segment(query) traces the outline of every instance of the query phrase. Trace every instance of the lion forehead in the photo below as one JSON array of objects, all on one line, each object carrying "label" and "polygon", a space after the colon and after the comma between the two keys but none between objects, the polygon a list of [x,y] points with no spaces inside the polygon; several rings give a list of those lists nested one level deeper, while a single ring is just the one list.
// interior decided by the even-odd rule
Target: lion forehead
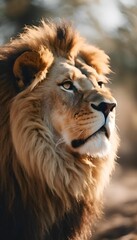
[{"label": "lion forehead", "polygon": [[95,74],[92,73],[92,67],[91,70],[91,75],[89,76],[87,76],[87,74],[77,66],[73,64],[69,61],[65,59],[64,59],[60,61],[60,59],[57,59],[49,75],[50,75],[50,79],[54,78],[59,84],[63,82],[64,81],[71,80],[75,86],[78,90],[82,90],[84,91],[89,90],[94,86],[96,82],[98,77],[97,78],[97,73]]}]

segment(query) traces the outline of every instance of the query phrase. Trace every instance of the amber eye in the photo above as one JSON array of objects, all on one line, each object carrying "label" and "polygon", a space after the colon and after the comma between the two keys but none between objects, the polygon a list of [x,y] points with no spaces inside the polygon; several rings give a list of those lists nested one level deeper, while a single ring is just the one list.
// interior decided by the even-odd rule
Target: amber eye
[{"label": "amber eye", "polygon": [[61,88],[61,89],[72,92],[72,91],[76,91],[77,90],[73,83],[70,81],[66,81],[60,84]]},{"label": "amber eye", "polygon": [[101,89],[104,85],[105,84],[101,81],[99,81],[98,84]]}]

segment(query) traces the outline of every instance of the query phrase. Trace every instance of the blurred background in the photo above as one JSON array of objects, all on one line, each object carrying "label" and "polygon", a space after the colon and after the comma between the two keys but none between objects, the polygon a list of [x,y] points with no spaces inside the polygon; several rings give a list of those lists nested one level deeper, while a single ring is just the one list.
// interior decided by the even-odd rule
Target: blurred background
[{"label": "blurred background", "polygon": [[118,154],[117,166],[110,185],[106,190],[105,199],[105,213],[102,221],[98,223],[94,239],[97,240],[117,239],[122,240],[137,240],[137,0],[50,0],[0,0],[0,45],[4,44],[19,33],[25,25],[32,24],[38,25],[41,18],[57,19],[62,18],[70,20],[80,33],[87,38],[89,42],[105,50],[111,59],[111,67],[114,73],[110,75],[112,91],[118,102],[117,117],[117,123],[121,140],[121,144]]}]

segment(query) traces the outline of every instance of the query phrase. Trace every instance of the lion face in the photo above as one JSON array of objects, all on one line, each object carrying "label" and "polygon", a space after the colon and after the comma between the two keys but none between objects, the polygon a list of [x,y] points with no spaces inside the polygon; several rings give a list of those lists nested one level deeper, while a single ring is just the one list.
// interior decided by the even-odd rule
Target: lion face
[{"label": "lion face", "polygon": [[105,86],[106,80],[104,76],[96,72],[96,70],[86,64],[81,62],[81,65],[76,62],[73,65],[70,61],[63,59],[57,59],[48,77],[49,81],[48,85],[52,86],[51,87],[53,93],[54,90],[54,95],[51,94],[52,98],[51,113],[51,120],[52,124],[58,135],[56,142],[57,145],[64,142],[69,148],[73,152],[77,152],[81,154],[88,154],[94,156],[104,156],[108,155],[111,150],[111,146],[112,140],[115,130],[115,114],[116,100],[112,96],[109,90]]}]

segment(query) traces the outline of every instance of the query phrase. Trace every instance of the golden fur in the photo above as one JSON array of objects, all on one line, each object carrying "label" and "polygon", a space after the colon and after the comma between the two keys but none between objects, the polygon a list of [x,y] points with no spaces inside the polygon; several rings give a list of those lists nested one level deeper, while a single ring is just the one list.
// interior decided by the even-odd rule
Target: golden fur
[{"label": "golden fur", "polygon": [[[86,43],[73,29],[71,25],[65,23],[57,24],[43,21],[39,27],[27,27],[21,35],[10,43],[2,47],[0,51],[0,107],[1,111],[0,118],[0,184],[2,193],[5,192],[8,198],[8,204],[11,209],[16,197],[16,183],[19,187],[19,191],[24,206],[29,205],[33,212],[38,226],[37,240],[42,239],[53,239],[43,237],[46,232],[48,233],[54,224],[63,219],[64,215],[75,209],[78,203],[83,203],[83,210],[78,228],[74,230],[73,234],[61,239],[82,240],[89,239],[94,222],[101,212],[102,193],[105,186],[114,167],[114,159],[116,156],[118,141],[116,130],[114,130],[110,141],[111,148],[109,153],[96,155],[80,152],[69,144],[69,140],[86,138],[94,132],[92,128],[93,117],[102,121],[102,115],[96,111],[89,110],[88,102],[99,102],[113,99],[110,91],[106,88],[102,90],[97,85],[98,78],[104,83],[108,81],[106,75],[110,72],[108,56],[101,50]],[[89,90],[90,81],[86,83],[84,93],[76,98],[70,97],[71,91],[67,93],[59,87],[65,79],[71,76],[76,83],[80,85],[83,80],[78,80],[88,78],[93,80],[94,88],[97,89],[92,96]]]}]

